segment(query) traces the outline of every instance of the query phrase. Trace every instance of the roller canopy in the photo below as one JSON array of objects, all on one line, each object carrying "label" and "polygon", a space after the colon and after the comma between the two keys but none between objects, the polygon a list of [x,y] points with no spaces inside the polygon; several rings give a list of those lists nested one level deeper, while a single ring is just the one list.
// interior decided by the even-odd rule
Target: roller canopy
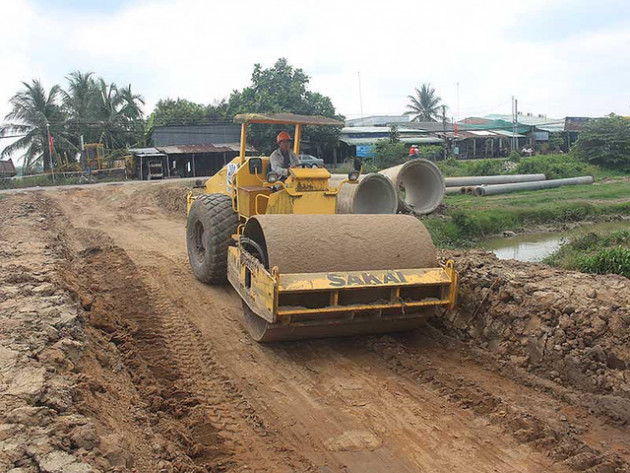
[{"label": "roller canopy", "polygon": [[249,218],[242,235],[258,242],[266,252],[269,267],[277,266],[281,274],[345,271],[367,271],[397,269],[433,268],[439,267],[435,248],[424,225],[414,217],[398,215],[261,215]]},{"label": "roller canopy", "polygon": [[275,113],[271,114],[253,113],[249,113],[247,114],[239,114],[234,117],[234,121],[238,123],[256,123],[279,124],[296,124],[305,125],[328,126],[337,126],[342,127],[344,126],[344,122],[321,116],[317,116],[297,115],[289,113]]}]

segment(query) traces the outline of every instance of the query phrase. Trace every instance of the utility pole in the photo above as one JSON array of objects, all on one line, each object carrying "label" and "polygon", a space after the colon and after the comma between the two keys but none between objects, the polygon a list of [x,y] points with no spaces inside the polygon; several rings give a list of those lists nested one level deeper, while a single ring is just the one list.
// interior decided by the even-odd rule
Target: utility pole
[{"label": "utility pole", "polygon": [[448,142],[446,134],[446,117],[445,113],[446,107],[445,105],[442,105],[442,121],[443,127],[444,147],[444,159],[446,159],[448,154]]},{"label": "utility pole", "polygon": [[358,78],[359,100],[360,98],[360,108],[361,118],[363,118],[363,107],[362,96],[361,83],[360,72],[361,71],[357,72]]},{"label": "utility pole", "polygon": [[52,180],[54,184],[55,181],[54,170],[53,155],[52,157],[53,150],[52,141],[49,129],[49,124],[47,121],[46,125],[47,137],[47,144],[49,152],[49,161],[51,172]]},{"label": "utility pole", "polygon": [[511,143],[512,151],[518,151],[518,140],[517,136],[518,124],[518,102],[513,95],[512,100],[512,104],[513,130]]},{"label": "utility pole", "polygon": [[460,119],[460,95],[459,80],[457,83],[457,113],[456,118],[458,122]]}]

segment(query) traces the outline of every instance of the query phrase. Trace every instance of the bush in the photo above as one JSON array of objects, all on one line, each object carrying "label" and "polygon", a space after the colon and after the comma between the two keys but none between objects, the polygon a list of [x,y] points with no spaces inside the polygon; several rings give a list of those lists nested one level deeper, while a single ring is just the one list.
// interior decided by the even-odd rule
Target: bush
[{"label": "bush", "polygon": [[418,147],[418,153],[417,157],[426,159],[434,161],[442,158],[444,150],[443,146],[435,145],[423,145]]},{"label": "bush", "polygon": [[630,249],[622,246],[603,249],[592,255],[583,256],[578,259],[578,267],[580,271],[589,273],[606,274],[618,274],[630,278]]},{"label": "bush", "polygon": [[519,152],[517,151],[511,151],[507,159],[508,159],[509,162],[515,163],[519,163],[521,159],[521,156]]},{"label": "bush", "polygon": [[375,157],[376,164],[380,169],[384,169],[390,167],[403,163],[408,154],[409,145],[399,142],[393,142],[387,139],[381,139],[376,141],[376,159]]},{"label": "bush", "polygon": [[610,116],[588,121],[580,133],[574,149],[577,157],[583,161],[628,173],[630,169],[630,120],[616,115],[612,114]]},{"label": "bush", "polygon": [[549,179],[555,179],[581,176],[593,173],[593,169],[584,162],[579,160],[571,154],[550,154],[548,155],[540,155],[521,159],[514,171],[518,174],[535,174],[542,173]]},{"label": "bush", "polygon": [[446,159],[437,163],[445,177],[472,176],[484,176],[504,174],[508,174],[512,173],[508,166],[506,161],[502,159],[490,159],[470,161],[458,160],[452,157]]}]

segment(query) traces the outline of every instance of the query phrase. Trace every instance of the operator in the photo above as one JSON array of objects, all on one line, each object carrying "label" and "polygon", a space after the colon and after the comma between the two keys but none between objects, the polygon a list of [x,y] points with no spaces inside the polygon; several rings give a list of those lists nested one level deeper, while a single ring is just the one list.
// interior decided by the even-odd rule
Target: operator
[{"label": "operator", "polygon": [[289,168],[292,166],[296,166],[299,164],[299,160],[296,154],[290,149],[291,145],[291,136],[286,131],[282,131],[277,136],[277,140],[278,148],[271,154],[270,159],[271,171],[278,174],[280,180],[285,180],[289,174]]}]

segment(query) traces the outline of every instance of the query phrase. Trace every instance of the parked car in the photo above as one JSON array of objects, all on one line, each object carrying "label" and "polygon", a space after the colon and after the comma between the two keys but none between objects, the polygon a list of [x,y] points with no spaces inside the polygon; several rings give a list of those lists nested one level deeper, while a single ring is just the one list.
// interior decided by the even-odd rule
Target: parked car
[{"label": "parked car", "polygon": [[315,168],[318,167],[323,167],[324,165],[324,160],[307,154],[300,154],[298,157],[301,164]]}]

